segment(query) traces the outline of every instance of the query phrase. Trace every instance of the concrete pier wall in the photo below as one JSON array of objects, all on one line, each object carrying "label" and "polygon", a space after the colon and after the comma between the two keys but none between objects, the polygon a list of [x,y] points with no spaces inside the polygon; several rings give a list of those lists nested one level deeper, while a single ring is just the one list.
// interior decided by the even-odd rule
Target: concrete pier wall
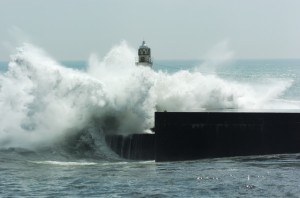
[{"label": "concrete pier wall", "polygon": [[195,112],[191,113],[185,112],[155,112],[155,134],[136,134],[125,137],[123,136],[107,136],[106,141],[111,148],[123,158],[137,160],[154,160],[158,162],[165,161],[171,161],[192,160],[205,158],[259,155],[289,153],[296,153],[300,152],[300,113],[286,112]]},{"label": "concrete pier wall", "polygon": [[293,153],[300,152],[300,113],[264,112],[211,112],[181,113],[156,113],[155,116],[156,142],[155,149],[156,156],[155,161],[189,160],[205,158],[256,155],[288,153]]}]

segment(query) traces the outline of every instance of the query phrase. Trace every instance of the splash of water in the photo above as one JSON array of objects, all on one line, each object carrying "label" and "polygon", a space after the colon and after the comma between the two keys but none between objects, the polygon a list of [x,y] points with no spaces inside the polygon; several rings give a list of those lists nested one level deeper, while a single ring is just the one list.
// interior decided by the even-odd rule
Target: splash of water
[{"label": "splash of water", "polygon": [[[0,76],[0,109],[2,116],[0,123],[0,147],[18,147],[33,148],[52,144],[62,141],[66,141],[66,137],[80,131],[93,131],[92,137],[97,129],[101,133],[116,133],[127,134],[144,132],[154,126],[154,111],[195,111],[232,108],[237,109],[253,109],[274,108],[273,100],[277,98],[291,85],[292,81],[281,81],[271,82],[265,86],[226,81],[215,75],[205,75],[198,71],[179,71],[172,74],[160,71],[155,71],[145,67],[138,67],[134,66],[135,50],[123,41],[120,45],[113,47],[109,53],[100,61],[94,54],[90,58],[87,72],[79,71],[65,67],[54,60],[41,49],[29,44],[23,44],[11,58],[8,71]],[[90,127],[94,130],[83,130]],[[276,108],[280,107],[276,102]],[[98,136],[101,140],[104,136]]]},{"label": "splash of water", "polygon": [[67,132],[81,129],[89,119],[94,107],[100,107],[104,105],[105,94],[102,87],[101,83],[85,74],[75,70],[65,68],[56,62],[40,49],[29,44],[26,44],[19,48],[17,53],[11,57],[8,72],[0,76],[1,81],[0,104],[2,115],[0,123],[0,142],[1,147],[12,146],[28,147],[47,144],[56,140],[56,138]]}]

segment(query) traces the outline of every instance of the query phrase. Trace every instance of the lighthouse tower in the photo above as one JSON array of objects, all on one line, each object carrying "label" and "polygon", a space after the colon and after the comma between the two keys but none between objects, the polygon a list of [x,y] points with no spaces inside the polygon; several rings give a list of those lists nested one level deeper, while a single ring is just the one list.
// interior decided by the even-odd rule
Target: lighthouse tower
[{"label": "lighthouse tower", "polygon": [[138,62],[137,60],[136,65],[140,65],[145,66],[152,67],[151,50],[148,46],[147,46],[145,41],[143,41],[141,46],[139,47],[138,52]]}]

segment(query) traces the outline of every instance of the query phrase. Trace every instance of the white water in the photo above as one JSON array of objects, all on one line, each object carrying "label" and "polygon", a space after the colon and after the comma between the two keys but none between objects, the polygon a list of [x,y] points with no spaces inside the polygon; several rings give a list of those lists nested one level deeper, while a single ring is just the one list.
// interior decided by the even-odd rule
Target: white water
[{"label": "white water", "polygon": [[[1,114],[0,125],[0,148],[16,147],[31,148],[50,145],[61,140],[69,134],[75,133],[92,125],[104,133],[115,133],[128,134],[148,131],[154,124],[154,111],[195,111],[217,109],[262,109],[299,108],[299,103],[290,103],[278,100],[284,91],[291,85],[293,81],[273,80],[263,85],[226,81],[213,74],[204,75],[197,68],[193,71],[181,71],[171,74],[161,71],[157,72],[148,68],[135,66],[134,62],[136,54],[136,50],[128,46],[127,42],[122,42],[121,44],[113,47],[103,59],[99,59],[96,55],[92,55],[86,72],[66,68],[48,55],[41,49],[29,44],[23,44],[11,58],[8,71],[0,76],[0,110]],[[210,61],[206,61],[205,67],[209,67]],[[221,66],[221,62],[216,62]]]},{"label": "white water", "polygon": [[71,162],[55,161],[32,161],[32,163],[40,164],[51,165],[66,166],[86,166],[97,165],[97,163],[93,162]]}]

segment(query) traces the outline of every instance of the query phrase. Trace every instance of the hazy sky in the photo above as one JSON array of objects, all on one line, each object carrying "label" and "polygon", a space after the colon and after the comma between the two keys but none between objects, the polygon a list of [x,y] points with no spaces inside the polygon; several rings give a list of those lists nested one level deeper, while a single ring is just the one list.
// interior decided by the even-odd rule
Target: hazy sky
[{"label": "hazy sky", "polygon": [[300,58],[300,0],[150,0],[41,0],[0,0],[0,60],[9,60],[10,48],[15,46],[17,42],[28,40],[41,47],[58,60],[87,60],[91,52],[96,52],[102,58],[111,48],[122,40],[126,40],[133,48],[138,48],[144,38],[152,49],[153,55],[156,59],[201,59],[209,50],[223,41],[227,41],[229,50],[234,51],[236,58]]}]

